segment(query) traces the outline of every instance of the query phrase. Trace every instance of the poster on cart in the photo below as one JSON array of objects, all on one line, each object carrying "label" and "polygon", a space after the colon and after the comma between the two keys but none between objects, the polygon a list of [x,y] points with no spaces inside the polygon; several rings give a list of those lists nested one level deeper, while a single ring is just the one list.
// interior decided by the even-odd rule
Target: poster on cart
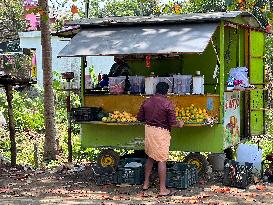
[{"label": "poster on cart", "polygon": [[233,145],[238,143],[240,139],[240,92],[226,92],[224,96],[224,125],[224,147],[225,149]]}]

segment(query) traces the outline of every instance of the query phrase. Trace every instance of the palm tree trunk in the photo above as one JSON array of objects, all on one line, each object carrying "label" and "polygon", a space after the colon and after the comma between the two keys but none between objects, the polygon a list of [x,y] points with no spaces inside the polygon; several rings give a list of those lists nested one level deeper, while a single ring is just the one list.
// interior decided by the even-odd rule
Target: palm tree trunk
[{"label": "palm tree trunk", "polygon": [[11,145],[10,149],[11,153],[11,166],[15,166],[16,164],[16,160],[17,152],[16,148],[15,131],[15,124],[13,112],[12,101],[13,98],[12,85],[7,84],[5,87],[6,94],[8,105],[8,118],[10,141]]},{"label": "palm tree trunk", "polygon": [[41,36],[42,54],[43,81],[44,87],[44,105],[45,127],[45,132],[44,155],[44,160],[56,160],[56,139],[55,116],[54,98],[53,85],[52,62],[51,36],[50,33],[49,16],[48,0],[39,0],[40,11],[39,13],[41,14],[40,19]]}]

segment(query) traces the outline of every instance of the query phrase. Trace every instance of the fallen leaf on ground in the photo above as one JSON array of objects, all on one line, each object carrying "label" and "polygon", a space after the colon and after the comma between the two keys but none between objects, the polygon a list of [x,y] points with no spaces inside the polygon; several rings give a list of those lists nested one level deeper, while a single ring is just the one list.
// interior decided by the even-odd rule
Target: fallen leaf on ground
[{"label": "fallen leaf on ground", "polygon": [[8,188],[0,188],[0,193],[6,193],[10,192],[10,189]]},{"label": "fallen leaf on ground", "polygon": [[226,187],[222,188],[217,188],[213,191],[216,193],[230,193],[230,188]]},{"label": "fallen leaf on ground", "polygon": [[266,188],[267,187],[263,185],[260,185],[256,186],[256,189],[262,191],[264,191]]}]

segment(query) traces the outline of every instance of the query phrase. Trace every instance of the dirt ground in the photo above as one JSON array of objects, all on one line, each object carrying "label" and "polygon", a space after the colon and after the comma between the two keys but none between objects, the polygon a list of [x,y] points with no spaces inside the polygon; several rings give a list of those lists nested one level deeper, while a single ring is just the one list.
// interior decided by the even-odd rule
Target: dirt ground
[{"label": "dirt ground", "polygon": [[158,190],[157,188],[158,182],[157,178],[148,191],[143,192],[140,185],[135,185],[131,186],[125,185],[120,186],[112,185],[97,186],[94,182],[94,176],[90,165],[85,165],[83,170],[67,170],[62,167],[58,169],[42,171],[24,171],[19,169],[3,168],[0,167],[0,205],[15,204],[21,205],[32,204],[96,204],[100,205],[135,204],[208,204],[212,205],[235,204],[264,204],[273,205],[273,185],[260,183],[250,186],[246,189],[241,189],[225,187],[221,184],[221,173],[213,173],[211,177],[204,180],[200,180],[198,184],[186,190],[178,190],[173,196],[161,197],[157,196]]}]

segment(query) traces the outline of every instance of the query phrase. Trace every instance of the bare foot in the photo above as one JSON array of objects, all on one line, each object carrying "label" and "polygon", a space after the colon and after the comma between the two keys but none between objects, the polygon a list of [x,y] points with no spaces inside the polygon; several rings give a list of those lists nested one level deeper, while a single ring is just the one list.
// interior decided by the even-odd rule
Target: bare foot
[{"label": "bare foot", "polygon": [[171,194],[171,191],[167,189],[163,190],[159,192],[159,196],[167,196]]},{"label": "bare foot", "polygon": [[149,182],[144,181],[143,190],[147,190],[149,187]]}]

